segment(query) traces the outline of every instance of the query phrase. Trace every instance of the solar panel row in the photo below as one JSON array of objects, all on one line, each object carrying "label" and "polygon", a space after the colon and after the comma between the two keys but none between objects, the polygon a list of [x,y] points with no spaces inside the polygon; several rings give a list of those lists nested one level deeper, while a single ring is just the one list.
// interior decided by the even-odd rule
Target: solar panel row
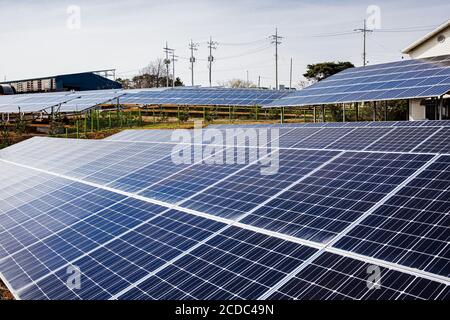
[{"label": "solar panel row", "polygon": [[323,80],[297,92],[269,103],[267,107],[282,106],[292,106],[315,105],[357,102],[420,98],[427,97],[439,97],[449,92],[450,88],[450,54],[440,57],[425,59],[408,60],[363,67],[348,69]]},{"label": "solar panel row", "polygon": [[[106,141],[81,141],[61,139],[35,138],[0,151],[0,165],[6,169],[5,178],[0,181],[0,273],[19,299],[133,299],[332,298],[393,298],[444,299],[448,297],[448,232],[446,218],[448,214],[449,156],[409,152],[420,147],[423,141],[408,138],[427,132],[432,137],[446,128],[392,127],[386,128],[283,128],[280,135],[288,137],[286,145],[304,140],[309,149],[288,148],[274,149],[268,156],[278,152],[280,161],[278,174],[266,176],[260,174],[260,165],[249,162],[239,165],[209,165],[202,163],[174,165],[171,159],[174,144],[168,143],[169,135],[162,132],[161,136],[140,131],[128,131]],[[362,129],[392,140],[392,132],[396,132],[398,141],[408,137],[407,149],[386,145],[389,151],[345,151],[351,140],[347,137]],[[367,288],[367,264],[382,264],[381,291]],[[82,288],[77,289],[67,285],[67,267],[79,267],[82,273]],[[365,140],[361,131],[356,135],[360,148],[374,145],[373,139]],[[342,142],[342,149],[324,149],[325,140],[328,146]],[[352,257],[345,258],[336,251],[343,252]]]}]

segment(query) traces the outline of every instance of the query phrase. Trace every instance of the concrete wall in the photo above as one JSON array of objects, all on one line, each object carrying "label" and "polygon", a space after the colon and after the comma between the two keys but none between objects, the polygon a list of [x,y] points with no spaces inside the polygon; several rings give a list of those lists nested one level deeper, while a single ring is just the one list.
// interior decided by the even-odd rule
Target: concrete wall
[{"label": "concrete wall", "polygon": [[[447,28],[440,32],[423,43],[412,50],[408,53],[410,57],[414,59],[430,57],[443,55],[450,54],[450,27]],[[446,41],[440,42],[437,40],[440,35],[444,35]]]},{"label": "concrete wall", "polygon": [[412,121],[422,120],[426,120],[426,107],[422,105],[420,105],[420,99],[413,99],[409,100],[409,120]]}]

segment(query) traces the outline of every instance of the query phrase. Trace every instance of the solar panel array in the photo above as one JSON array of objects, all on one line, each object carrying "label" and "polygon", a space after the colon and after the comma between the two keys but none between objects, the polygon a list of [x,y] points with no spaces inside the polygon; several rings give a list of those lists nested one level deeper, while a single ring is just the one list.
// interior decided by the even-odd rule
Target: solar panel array
[{"label": "solar panel array", "polygon": [[272,101],[288,95],[292,91],[284,90],[237,89],[215,88],[206,88],[189,87],[185,88],[165,88],[130,90],[102,90],[78,92],[68,92],[33,94],[25,94],[6,96],[0,96],[0,113],[33,112],[49,111],[53,108],[61,112],[77,112],[87,110],[102,104],[110,104],[115,105],[119,103],[123,105],[201,105],[250,106],[267,104]]},{"label": "solar panel array", "polygon": [[192,88],[178,88],[159,91],[146,91],[128,95],[120,101],[125,104],[150,105],[203,105],[207,106],[211,105],[230,106],[247,106],[264,105],[281,98],[289,95],[293,91],[285,90],[242,89],[218,88]]},{"label": "solar panel array", "polygon": [[[450,146],[444,139],[449,121],[437,122],[417,122],[406,127],[394,122],[381,123],[376,126],[363,123],[324,125],[273,125],[252,127],[271,129],[269,141],[253,137],[248,127],[237,128],[233,137],[247,135],[248,140],[234,145],[227,139],[217,144],[175,144],[172,138],[172,131],[134,130],[124,131],[108,139],[95,141],[42,138],[33,138],[0,151],[1,178],[0,184],[0,276],[18,299],[389,299],[450,299],[450,267],[449,226]],[[252,159],[249,151],[255,147],[261,152],[267,146],[264,160],[280,158],[276,174],[263,175],[260,170],[271,163]],[[236,161],[240,152],[248,158],[244,163],[209,164],[206,160],[216,156],[223,161],[228,157]],[[81,270],[81,288],[67,285],[73,266]],[[194,161],[174,164],[173,159],[181,150]],[[215,126],[214,133],[230,134],[234,126]],[[369,282],[374,270],[379,272],[379,281]],[[207,153],[204,162],[195,157],[198,151]],[[224,145],[226,152],[210,152],[218,145]]]},{"label": "solar panel array", "polygon": [[267,104],[268,107],[283,106],[322,105],[327,104],[404,99],[431,97],[440,97],[450,91],[450,54],[431,58],[408,60],[362,67],[347,69],[290,95]]},{"label": "solar panel array", "polygon": [[0,113],[16,113],[21,112],[25,113],[34,112],[51,112],[52,110],[62,112],[77,112],[92,108],[100,104],[108,103],[112,100],[116,99],[124,94],[122,90],[95,90],[97,91],[67,92],[46,93],[36,94],[24,94],[0,96]]}]

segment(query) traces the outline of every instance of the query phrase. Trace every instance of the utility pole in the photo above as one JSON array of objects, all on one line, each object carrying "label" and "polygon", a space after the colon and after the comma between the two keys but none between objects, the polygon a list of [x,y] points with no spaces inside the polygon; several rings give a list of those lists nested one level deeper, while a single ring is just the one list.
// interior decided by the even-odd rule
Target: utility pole
[{"label": "utility pole", "polygon": [[360,28],[358,29],[354,29],[354,31],[358,32],[362,32],[363,34],[363,66],[366,66],[367,62],[366,57],[366,34],[369,32],[373,32],[373,30],[369,29],[366,28],[366,20],[364,20],[364,24],[362,29]]},{"label": "utility pole", "polygon": [[249,72],[247,69],[246,73],[247,77],[246,80],[247,78],[246,83],[247,81],[246,85],[248,89],[249,85]]},{"label": "utility pole", "polygon": [[176,50],[172,49],[172,63],[173,67],[171,68],[173,68],[172,73],[173,79],[172,84],[172,88],[176,87],[175,86],[175,62],[177,61],[176,58],[178,56],[175,56],[175,51]]},{"label": "utility pole", "polygon": [[169,53],[172,53],[173,49],[172,49],[168,47],[168,43],[166,41],[166,46],[163,48],[165,53],[166,57],[164,61],[164,63],[166,66],[166,87],[169,87],[169,67],[171,62],[169,57]]},{"label": "utility pole", "polygon": [[212,40],[212,37],[210,37],[210,41],[206,44],[208,44],[209,52],[208,60],[209,64],[209,82],[210,88],[212,85],[212,64],[214,60],[214,58],[212,54],[212,50],[218,49],[217,48],[218,43]]},{"label": "utility pole", "polygon": [[289,88],[291,91],[292,87],[292,81],[293,65],[293,61],[291,57],[290,62],[290,77]]},{"label": "utility pole", "polygon": [[194,64],[196,61],[195,57],[194,56],[194,51],[197,51],[198,49],[199,44],[197,43],[193,43],[192,38],[191,41],[189,45],[189,48],[191,52],[190,62],[191,64],[191,85],[194,86]]},{"label": "utility pole", "polygon": [[258,76],[258,87],[260,90],[261,86],[261,76]]},{"label": "utility pole", "polygon": [[275,84],[276,84],[275,87],[277,91],[279,87],[278,80],[278,45],[282,43],[281,42],[280,40],[284,37],[278,36],[278,31],[276,27],[276,31],[275,34],[270,36],[270,39],[273,41],[270,43],[275,44],[275,74],[276,72],[275,79],[276,79]]}]

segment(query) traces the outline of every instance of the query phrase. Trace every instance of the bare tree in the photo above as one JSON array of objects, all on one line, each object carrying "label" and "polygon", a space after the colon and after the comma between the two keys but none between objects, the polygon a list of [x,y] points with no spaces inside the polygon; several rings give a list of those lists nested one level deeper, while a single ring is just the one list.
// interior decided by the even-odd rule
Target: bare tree
[{"label": "bare tree", "polygon": [[256,88],[257,86],[253,83],[249,81],[248,83],[247,81],[240,79],[236,78],[227,81],[219,82],[219,85],[230,88]]}]

